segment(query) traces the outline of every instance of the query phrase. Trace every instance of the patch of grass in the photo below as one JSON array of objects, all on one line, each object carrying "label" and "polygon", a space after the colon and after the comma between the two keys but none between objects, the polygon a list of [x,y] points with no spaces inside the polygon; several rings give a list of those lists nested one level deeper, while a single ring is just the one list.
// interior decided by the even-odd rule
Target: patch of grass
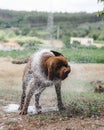
[{"label": "patch of grass", "polygon": [[44,120],[51,120],[49,119],[54,120],[60,117],[60,113],[56,111],[57,112],[53,111],[52,112],[48,112],[39,114],[32,115],[34,114],[29,114],[29,118],[31,119],[35,119],[33,118],[38,119],[41,120],[39,119]]},{"label": "patch of grass", "polygon": [[63,50],[60,51],[67,57],[69,61],[76,63],[104,63],[104,52],[103,54],[104,49],[102,48],[97,49],[99,48],[88,48],[84,47],[82,48],[71,48]]},{"label": "patch of grass", "polygon": [[67,128],[64,130],[71,130],[71,128]]},{"label": "patch of grass", "polygon": [[95,102],[91,102],[85,101],[87,102],[81,101],[75,101],[77,102],[73,101],[69,103],[66,107],[66,111],[63,113],[61,114],[66,117],[81,116],[85,116],[89,117],[94,116],[99,116],[100,114],[100,107],[102,106],[99,106],[99,103],[94,101]]},{"label": "patch of grass", "polygon": [[63,96],[63,100],[65,104],[66,108],[66,111],[62,112],[62,116],[66,117],[79,116],[86,116],[90,117],[93,116],[97,116],[101,115],[102,112],[104,112],[103,109],[104,111],[104,104],[103,106],[104,99],[104,95],[102,94],[89,93],[85,92],[87,93],[79,93],[81,94],[74,93],[74,95],[66,94]]},{"label": "patch of grass", "polygon": [[7,105],[8,102],[4,100],[0,100],[0,106],[4,106]]},{"label": "patch of grass", "polygon": [[20,100],[21,92],[20,86],[21,88],[20,83],[20,79],[15,78],[13,79],[10,78],[6,79],[5,77],[5,82],[2,80],[0,80],[1,84],[0,89],[0,106],[5,105],[9,103],[11,103],[11,101],[13,102],[17,102]]},{"label": "patch of grass", "polygon": [[7,88],[9,89],[7,89],[3,88],[5,89],[0,89],[0,99],[2,99],[4,100],[1,100],[0,105],[1,105],[5,104],[3,105],[7,104],[7,103],[12,101],[13,102],[18,102],[19,101],[21,92],[17,90],[11,89]]},{"label": "patch of grass", "polygon": [[16,124],[17,123],[16,119],[8,119],[5,124],[8,125]]},{"label": "patch of grass", "polygon": [[[59,50],[64,55],[67,57],[70,62],[79,63],[104,63],[104,52],[103,54],[104,49],[103,48],[97,49],[99,48],[92,48],[94,47],[90,48],[84,47],[82,48],[76,48],[62,49],[61,51]],[[26,47],[28,48],[20,51],[19,50],[17,51],[18,50],[6,51],[0,51],[0,57],[10,57],[20,59],[26,58],[31,56],[37,49],[37,47],[34,46],[30,47]]]},{"label": "patch of grass", "polygon": [[6,51],[0,51],[0,57],[10,57],[20,59],[29,57],[36,51],[33,49],[31,49],[31,51],[27,49],[28,50],[24,50],[18,51],[20,50],[16,51],[18,50]]}]

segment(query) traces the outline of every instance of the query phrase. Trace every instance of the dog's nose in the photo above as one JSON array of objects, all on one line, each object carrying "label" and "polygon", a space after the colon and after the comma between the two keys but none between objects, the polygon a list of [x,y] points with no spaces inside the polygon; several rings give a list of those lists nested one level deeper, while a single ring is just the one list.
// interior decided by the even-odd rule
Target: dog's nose
[{"label": "dog's nose", "polygon": [[65,71],[64,70],[65,74],[69,74],[71,71],[71,67],[69,65],[68,67]]},{"label": "dog's nose", "polygon": [[67,71],[67,68],[64,72],[65,75],[68,75],[70,72],[69,68]]}]

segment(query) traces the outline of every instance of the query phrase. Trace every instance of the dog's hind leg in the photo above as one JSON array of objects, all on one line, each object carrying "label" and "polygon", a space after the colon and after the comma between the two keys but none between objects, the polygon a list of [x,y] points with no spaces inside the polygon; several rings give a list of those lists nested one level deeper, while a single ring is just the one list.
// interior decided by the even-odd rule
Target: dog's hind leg
[{"label": "dog's hind leg", "polygon": [[35,91],[36,90],[33,82],[31,82],[30,87],[30,89],[27,95],[26,96],[23,107],[20,113],[22,115],[28,114],[27,113],[28,108],[30,101],[30,100],[33,95]]},{"label": "dog's hind leg", "polygon": [[26,86],[25,82],[23,82],[22,87],[22,91],[21,100],[19,108],[19,110],[22,110],[24,103],[26,95]]},{"label": "dog's hind leg", "polygon": [[26,90],[28,86],[28,85],[31,80],[33,76],[32,73],[32,71],[28,71],[26,75],[25,75],[23,79],[22,90],[21,100],[19,110],[22,110],[26,96]]}]

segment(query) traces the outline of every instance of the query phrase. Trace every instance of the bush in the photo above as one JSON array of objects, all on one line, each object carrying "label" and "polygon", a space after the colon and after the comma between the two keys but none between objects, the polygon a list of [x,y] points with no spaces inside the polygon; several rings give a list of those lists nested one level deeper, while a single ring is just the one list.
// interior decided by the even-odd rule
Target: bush
[{"label": "bush", "polygon": [[75,100],[77,101],[70,101],[70,103],[68,104],[66,104],[66,111],[65,111],[61,114],[66,117],[79,116],[91,117],[92,116],[100,116],[100,110],[102,107],[102,106],[99,102],[95,101],[81,101]]}]

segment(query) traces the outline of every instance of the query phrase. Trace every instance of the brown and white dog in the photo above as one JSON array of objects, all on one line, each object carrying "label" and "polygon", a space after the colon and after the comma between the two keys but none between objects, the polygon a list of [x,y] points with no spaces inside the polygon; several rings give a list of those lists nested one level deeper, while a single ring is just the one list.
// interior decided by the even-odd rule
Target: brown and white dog
[{"label": "brown and white dog", "polygon": [[[33,55],[30,59],[26,60],[23,62],[15,62],[14,60],[14,63],[18,63],[19,64],[28,62],[25,68],[23,75],[23,79],[22,90],[23,88],[21,99],[21,103],[19,109],[21,110],[20,114],[25,115],[23,114],[27,114],[28,107],[30,102],[30,100],[33,94],[35,94],[35,106],[38,113],[41,112],[41,107],[39,104],[39,98],[41,94],[45,88],[51,86],[51,85],[55,85],[55,88],[57,96],[58,106],[59,110],[65,109],[64,108],[62,101],[61,94],[61,81],[68,77],[69,72],[70,74],[71,69],[66,58],[60,53],[55,51],[47,50],[41,50]],[[29,88],[29,90],[27,94],[26,95],[26,90],[28,86]]]}]

